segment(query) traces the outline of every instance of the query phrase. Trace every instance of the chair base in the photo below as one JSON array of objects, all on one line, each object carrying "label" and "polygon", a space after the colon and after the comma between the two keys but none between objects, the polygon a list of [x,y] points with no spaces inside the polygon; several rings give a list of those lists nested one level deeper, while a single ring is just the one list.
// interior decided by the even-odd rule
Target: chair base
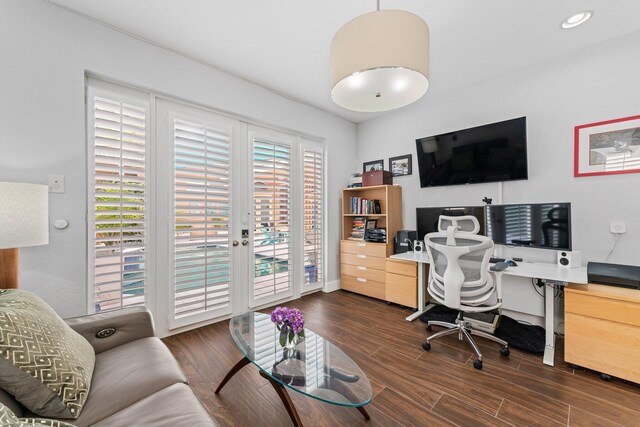
[{"label": "chair base", "polygon": [[431,346],[430,342],[435,339],[445,336],[457,333],[459,340],[466,340],[473,349],[478,358],[474,361],[474,367],[478,369],[482,369],[482,354],[479,349],[472,336],[473,335],[485,338],[495,342],[501,344],[500,353],[504,356],[508,356],[510,352],[507,342],[503,340],[485,332],[472,329],[469,323],[462,317],[457,319],[455,324],[441,321],[429,321],[427,324],[427,329],[430,330],[431,326],[439,326],[447,328],[427,338],[426,342],[421,346],[426,350],[430,350]]}]

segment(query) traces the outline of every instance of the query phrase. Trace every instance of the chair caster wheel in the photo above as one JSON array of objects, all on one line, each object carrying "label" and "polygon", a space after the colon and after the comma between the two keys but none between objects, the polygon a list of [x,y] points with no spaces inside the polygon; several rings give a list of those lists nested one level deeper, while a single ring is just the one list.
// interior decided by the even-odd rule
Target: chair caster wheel
[{"label": "chair caster wheel", "polygon": [[473,363],[474,368],[481,370],[482,368],[482,360],[476,359]]},{"label": "chair caster wheel", "polygon": [[429,342],[425,342],[422,344],[422,348],[426,351],[429,351],[431,348],[431,344]]},{"label": "chair caster wheel", "polygon": [[431,325],[427,325],[426,328],[426,330],[430,332],[432,331],[432,327]]},{"label": "chair caster wheel", "polygon": [[601,373],[600,376],[601,379],[605,381],[610,382],[611,380],[611,376],[607,374]]},{"label": "chair caster wheel", "polygon": [[500,353],[501,355],[506,357],[510,355],[510,351],[508,347],[505,346],[505,347],[500,348]]}]

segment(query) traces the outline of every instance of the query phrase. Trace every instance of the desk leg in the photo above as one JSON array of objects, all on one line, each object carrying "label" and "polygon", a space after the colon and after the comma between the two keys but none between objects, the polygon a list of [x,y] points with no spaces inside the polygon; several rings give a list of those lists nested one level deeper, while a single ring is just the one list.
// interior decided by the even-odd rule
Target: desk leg
[{"label": "desk leg", "polygon": [[543,363],[550,366],[554,366],[555,340],[555,321],[554,298],[554,289],[552,285],[546,283],[545,288],[545,348],[543,360]]},{"label": "desk leg", "polygon": [[431,307],[426,307],[426,287],[424,273],[425,267],[424,263],[418,262],[418,279],[417,277],[418,284],[418,310],[414,313],[407,317],[406,316],[406,320],[410,322],[418,318]]}]

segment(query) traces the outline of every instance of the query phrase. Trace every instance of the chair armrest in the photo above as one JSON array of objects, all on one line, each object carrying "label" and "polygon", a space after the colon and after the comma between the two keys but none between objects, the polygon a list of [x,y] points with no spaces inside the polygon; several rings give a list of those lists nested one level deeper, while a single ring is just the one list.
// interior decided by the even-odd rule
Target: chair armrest
[{"label": "chair armrest", "polygon": [[[138,307],[129,307],[124,309],[66,319],[65,322],[73,329],[85,338],[93,346],[96,353],[100,353],[138,339],[155,336],[153,321],[151,314],[145,307],[140,306]],[[107,336],[101,337],[97,336],[100,331],[104,331],[111,328],[114,329],[113,333]],[[108,335],[104,333],[101,335]]]}]

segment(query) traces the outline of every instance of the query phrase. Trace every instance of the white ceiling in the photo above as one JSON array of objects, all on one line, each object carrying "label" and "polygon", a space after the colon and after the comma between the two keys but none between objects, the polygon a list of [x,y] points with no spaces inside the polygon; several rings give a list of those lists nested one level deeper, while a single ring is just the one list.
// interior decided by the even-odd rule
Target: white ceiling
[{"label": "white ceiling", "polygon": [[[335,105],[330,98],[329,77],[329,51],[332,38],[339,27],[358,15],[375,10],[375,0],[74,0],[49,0],[51,2],[232,73],[288,96],[333,113],[354,122],[360,122],[383,113],[353,113]],[[381,0],[381,9],[405,9],[419,15],[428,23],[431,33],[431,63],[430,88],[425,97],[538,63],[610,39],[640,30],[640,0]],[[583,10],[594,10],[594,17],[584,25],[571,30],[560,30],[560,23],[570,15]]]}]

